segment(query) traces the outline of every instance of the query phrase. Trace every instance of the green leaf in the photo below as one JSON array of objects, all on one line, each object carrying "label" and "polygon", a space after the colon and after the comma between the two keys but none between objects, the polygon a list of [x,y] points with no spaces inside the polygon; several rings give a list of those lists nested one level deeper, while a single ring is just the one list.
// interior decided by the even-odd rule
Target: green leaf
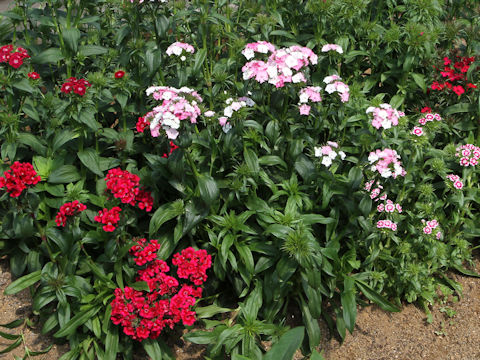
[{"label": "green leaf", "polygon": [[1,324],[0,327],[4,327],[10,329],[16,328],[24,323],[24,319],[17,319],[13,321],[5,324]]},{"label": "green leaf", "polygon": [[307,332],[309,339],[309,347],[312,351],[320,342],[320,330],[317,319],[314,319],[311,315],[308,306],[305,302],[303,298],[301,298],[300,308],[301,307],[303,322],[306,327]]},{"label": "green leaf", "polygon": [[101,308],[100,306],[95,306],[97,307],[90,308],[86,310],[79,312],[63,327],[52,336],[56,337],[56,338],[69,336],[75,333],[77,328],[93,317]]},{"label": "green leaf", "polygon": [[34,88],[30,85],[30,82],[26,79],[22,79],[22,80],[14,82],[13,87],[31,94],[34,92]]},{"label": "green leaf", "polygon": [[156,73],[162,63],[162,50],[158,49],[154,51],[148,49],[145,54],[145,64],[149,75],[151,76],[155,73]]},{"label": "green leaf", "polygon": [[149,233],[150,237],[153,236],[164,223],[184,213],[184,205],[182,200],[176,200],[176,201],[169,203],[164,204],[155,211],[150,221],[149,228]]},{"label": "green leaf", "polygon": [[8,340],[15,340],[22,336],[20,335],[22,334],[11,334],[0,331],[0,336]]},{"label": "green leaf", "polygon": [[454,105],[450,106],[445,109],[444,108],[443,114],[446,116],[458,113],[474,112],[475,108],[473,104],[465,103],[459,103]]},{"label": "green leaf", "polygon": [[422,89],[424,93],[426,92],[427,88],[424,78],[424,76],[420,74],[415,73],[411,73],[411,75],[416,84]]},{"label": "green leaf", "polygon": [[147,339],[142,342],[143,347],[147,353],[151,358],[152,359],[158,360],[162,360],[162,357],[163,353],[158,342],[155,340]]},{"label": "green leaf", "polygon": [[462,266],[457,264],[453,265],[453,266],[456,270],[465,275],[475,277],[480,277],[480,273],[479,275],[477,272],[470,270],[469,270]]},{"label": "green leaf", "polygon": [[282,30],[275,30],[271,32],[270,31],[270,36],[282,36],[293,40],[295,37],[294,35],[286,31]]},{"label": "green leaf", "polygon": [[220,307],[214,304],[211,305],[203,307],[196,307],[195,310],[197,319],[208,318],[221,313],[225,313],[233,311],[233,309]]},{"label": "green leaf", "polygon": [[42,155],[43,157],[46,153],[46,147],[37,137],[30,133],[19,133],[17,138],[19,142],[23,144],[31,147],[36,153]]},{"label": "green leaf", "polygon": [[77,181],[81,179],[81,175],[78,172],[75,166],[71,165],[63,165],[58,168],[53,170],[50,174],[48,178],[48,182],[53,183],[69,183]]},{"label": "green leaf", "polygon": [[352,333],[353,333],[354,328],[356,320],[357,310],[356,303],[355,290],[354,286],[355,282],[353,278],[347,276],[344,279],[344,289],[341,295],[341,302],[343,309],[343,320],[344,318],[346,328]]},{"label": "green leaf", "polygon": [[198,186],[201,198],[205,201],[205,203],[209,205],[218,198],[219,194],[219,189],[214,179],[210,175],[206,174],[200,174],[197,176]]},{"label": "green leaf", "polygon": [[305,215],[301,215],[301,217],[303,224],[307,225],[318,224],[329,224],[335,222],[335,219],[327,217],[317,214],[303,214]]},{"label": "green leaf", "polygon": [[4,292],[6,295],[10,295],[15,294],[25,289],[39,281],[41,278],[41,274],[42,274],[41,270],[39,270],[24,276],[18,279],[13,282],[6,288]]},{"label": "green leaf", "polygon": [[282,170],[287,170],[287,164],[283,159],[278,156],[274,155],[266,155],[258,159],[258,163],[263,166],[273,166],[278,165],[284,169]]},{"label": "green leaf", "polygon": [[79,54],[80,54],[87,57],[89,56],[96,55],[102,55],[107,53],[109,49],[102,46],[96,45],[84,45],[79,47]]},{"label": "green leaf", "polygon": [[117,354],[119,350],[119,344],[118,327],[112,324],[111,323],[107,332],[105,343],[105,360],[114,360],[117,358]]},{"label": "green leaf", "polygon": [[78,42],[80,38],[81,34],[79,30],[76,28],[70,28],[68,29],[63,29],[62,34],[63,39],[68,48],[74,53],[76,53],[78,48]]},{"label": "green leaf", "polygon": [[20,337],[12,344],[6,348],[0,351],[0,354],[8,353],[9,352],[17,347],[21,344],[22,344],[22,337]]},{"label": "green leaf", "polygon": [[392,304],[385,298],[377,292],[370,287],[365,283],[357,279],[355,283],[357,287],[367,298],[375,303],[383,309],[383,310],[393,312],[399,312],[400,310],[399,308]]},{"label": "green leaf", "polygon": [[36,56],[35,56],[31,58],[32,63],[43,64],[51,63],[55,63],[59,61],[64,59],[64,57],[61,52],[62,51],[58,48],[50,48],[45,50]]},{"label": "green leaf", "polygon": [[90,148],[84,150],[77,153],[78,157],[83,164],[91,171],[95,174],[101,177],[105,176],[104,175],[100,168],[99,161],[99,157],[97,153],[94,149]]},{"label": "green leaf", "polygon": [[302,327],[297,327],[288,331],[283,335],[280,338],[265,355],[262,360],[292,360],[296,351],[300,346],[304,337],[305,329],[302,325]]},{"label": "green leaf", "polygon": [[52,142],[52,152],[54,153],[63,146],[67,142],[79,137],[79,134],[76,133],[70,130],[64,130],[56,132],[54,138]]},{"label": "green leaf", "polygon": [[314,349],[311,355],[310,360],[325,360],[325,359],[321,353],[319,353],[315,350]]},{"label": "green leaf", "polygon": [[187,333],[183,335],[184,339],[190,342],[203,345],[214,343],[217,337],[215,333],[211,332],[203,331],[194,331],[196,332]]},{"label": "green leaf", "polygon": [[257,156],[254,150],[250,149],[245,149],[244,154],[245,161],[251,173],[256,174],[260,171],[259,165],[259,161]]},{"label": "green leaf", "polygon": [[193,68],[193,74],[197,74],[202,66],[206,58],[207,52],[207,50],[205,49],[201,49],[196,53],[195,58],[195,60]]}]

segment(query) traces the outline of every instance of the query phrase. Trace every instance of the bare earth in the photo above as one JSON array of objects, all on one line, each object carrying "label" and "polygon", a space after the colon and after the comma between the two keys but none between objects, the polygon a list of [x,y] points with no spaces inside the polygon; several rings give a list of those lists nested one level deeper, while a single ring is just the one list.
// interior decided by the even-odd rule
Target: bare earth
[{"label": "bare earth", "polygon": [[[323,325],[324,339],[321,346],[326,360],[437,360],[480,360],[480,279],[456,275],[452,275],[463,286],[463,296],[459,301],[436,305],[433,310],[433,324],[427,324],[425,312],[413,305],[405,305],[401,313],[387,313],[374,306],[359,310],[354,335],[348,335],[342,347],[335,338],[331,338]],[[5,324],[18,318],[33,317],[28,290],[13,296],[3,296],[3,291],[11,281],[7,260],[0,260],[0,324]],[[177,358],[183,360],[203,359],[202,347],[184,342],[178,338],[175,342],[171,338],[169,342]],[[53,338],[40,335],[40,325],[35,329],[24,328],[25,342],[29,348],[37,351],[45,348],[52,343]],[[54,345],[49,353],[35,358],[41,360],[56,360],[68,349],[66,345]],[[0,356],[0,358],[13,359],[13,355],[24,357],[24,351],[21,344],[14,352]],[[0,338],[0,351],[13,341]],[[21,328],[4,331],[19,334]],[[445,309],[451,310],[453,317],[446,316]],[[480,271],[480,260],[477,260],[477,272]],[[294,359],[302,359],[301,355]]]}]

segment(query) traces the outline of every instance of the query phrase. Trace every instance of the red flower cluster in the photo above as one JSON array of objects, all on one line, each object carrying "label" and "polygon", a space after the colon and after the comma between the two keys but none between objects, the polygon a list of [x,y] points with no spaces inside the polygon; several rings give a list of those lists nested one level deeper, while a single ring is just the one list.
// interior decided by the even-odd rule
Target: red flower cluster
[{"label": "red flower cluster", "polygon": [[57,213],[55,221],[57,226],[65,226],[65,225],[67,221],[67,217],[72,216],[74,216],[78,214],[82,211],[86,210],[87,207],[83,204],[78,201],[79,200],[75,200],[72,202],[68,202],[64,204],[60,207],[59,212]]},{"label": "red flower cluster", "polygon": [[0,177],[0,188],[6,187],[8,193],[9,192],[11,197],[18,197],[22,192],[29,185],[34,185],[41,181],[41,177],[37,175],[31,163],[21,163],[17,161],[12,165],[11,165],[10,169],[4,172],[4,177]]},{"label": "red flower cluster", "polygon": [[431,108],[426,106],[427,107],[423,107],[421,110],[421,113],[431,113],[432,111],[432,109]]},{"label": "red flower cluster", "polygon": [[168,159],[168,156],[172,154],[173,152],[174,151],[179,148],[178,146],[173,143],[173,141],[170,141],[169,144],[169,154],[165,153],[161,156]]},{"label": "red flower cluster", "polygon": [[28,72],[28,77],[35,80],[40,78],[40,75],[36,72],[30,72],[29,74]]},{"label": "red flower cluster", "polygon": [[87,80],[83,79],[78,79],[74,77],[70,77],[63,83],[61,88],[61,92],[68,94],[73,90],[73,92],[81,96],[85,95],[86,89],[87,87],[91,87],[91,85]]},{"label": "red flower cluster", "polygon": [[125,74],[125,72],[121,70],[117,71],[116,71],[114,75],[115,78],[118,79],[123,78]]},{"label": "red flower cluster", "polygon": [[146,127],[150,126],[150,122],[144,117],[139,117],[137,122],[136,127],[137,132],[143,133]]},{"label": "red flower cluster", "polygon": [[147,245],[145,237],[138,240],[136,245],[132,246],[129,251],[129,252],[134,258],[135,263],[139,266],[145,265],[148,262],[155,260],[157,256],[157,251],[161,248],[157,240],[151,240]]},{"label": "red flower cluster", "polygon": [[[151,292],[137,291],[129,287],[122,289],[117,288],[114,293],[115,297],[111,304],[112,309],[111,320],[116,325],[121,325],[125,334],[139,341],[149,338],[156,339],[165,327],[172,328],[181,321],[186,326],[192,326],[196,319],[196,313],[190,309],[195,303],[197,298],[202,297],[202,288],[184,284],[180,285],[177,279],[166,274],[170,269],[165,261],[156,259],[156,252],[160,246],[156,240],[152,240],[148,245],[145,239],[141,239],[130,249],[130,253],[134,255],[136,263],[148,264],[146,268],[138,271],[137,281],[147,281]],[[196,252],[192,249],[194,258],[196,253],[201,253],[195,257],[202,258],[208,257],[209,261],[205,262],[211,264],[211,257],[202,250]],[[179,253],[174,256],[179,255],[178,261],[183,264]],[[204,284],[200,281],[198,285]]]},{"label": "red flower cluster", "polygon": [[27,50],[21,47],[18,47],[15,52],[11,53],[14,49],[13,45],[5,45],[0,48],[0,62],[8,62],[10,66],[16,69],[20,67],[23,63],[23,59],[31,57],[28,54]]},{"label": "red flower cluster", "polygon": [[120,218],[120,214],[121,208],[117,207],[113,207],[113,208],[109,210],[105,207],[104,209],[99,211],[98,215],[94,217],[94,220],[103,224],[104,224],[103,229],[104,231],[109,232],[113,232],[115,229],[115,225],[119,222]]},{"label": "red flower cluster", "polygon": [[124,171],[119,168],[115,168],[108,171],[107,177],[104,179],[107,183],[107,189],[111,191],[115,198],[120,199],[122,203],[125,203],[134,206],[138,203],[138,207],[143,210],[144,209],[148,212],[152,210],[153,203],[153,199],[150,193],[139,187],[140,178],[136,175],[131,173],[126,170]]},{"label": "red flower cluster", "polygon": [[440,91],[445,89],[454,92],[458,96],[462,95],[467,90],[477,88],[477,86],[468,82],[466,76],[471,64],[475,61],[475,57],[463,57],[457,56],[457,60],[451,68],[452,60],[446,56],[443,60],[443,71],[439,71],[442,77],[447,79],[443,82],[434,81],[431,86],[431,89]]},{"label": "red flower cluster", "polygon": [[211,256],[207,254],[206,250],[200,250],[196,251],[191,247],[185,249],[180,253],[175,254],[171,264],[178,266],[178,270],[177,272],[179,278],[188,279],[196,285],[201,285],[207,279],[206,270],[211,267]]}]

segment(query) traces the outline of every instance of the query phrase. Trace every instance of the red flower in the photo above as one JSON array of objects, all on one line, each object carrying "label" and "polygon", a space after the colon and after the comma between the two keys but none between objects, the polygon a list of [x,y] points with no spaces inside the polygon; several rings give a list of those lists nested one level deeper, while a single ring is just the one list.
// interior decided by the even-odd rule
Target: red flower
[{"label": "red flower", "polygon": [[28,72],[28,77],[35,80],[35,79],[39,79],[40,77],[40,75],[36,72],[30,72],[29,74]]},{"label": "red flower", "polygon": [[33,167],[31,163],[21,163],[17,161],[12,165],[11,165],[10,169],[4,172],[4,178],[0,176],[0,188],[6,187],[8,193],[9,192],[11,197],[18,197],[28,185],[34,185],[38,183],[42,179],[37,174]]},{"label": "red flower", "polygon": [[23,63],[23,58],[24,58],[20,53],[16,52],[11,55],[10,54],[9,63],[13,68],[18,69]]},{"label": "red flower", "polygon": [[459,96],[465,92],[464,88],[462,86],[458,85],[459,86],[453,86],[453,92],[454,92]]},{"label": "red flower", "polygon": [[76,83],[78,84],[74,84],[73,87],[74,93],[78,94],[78,95],[82,96],[84,95],[86,91],[86,87],[82,84]]},{"label": "red flower", "polygon": [[467,88],[473,88],[471,89],[476,88],[477,88],[477,86],[471,83],[468,83],[467,86]]},{"label": "red flower", "polygon": [[451,64],[451,60],[447,57],[444,57],[444,65],[447,66]]},{"label": "red flower", "polygon": [[73,86],[72,88],[72,84],[71,82],[67,82],[63,84],[62,83],[61,92],[62,92],[66,94],[69,94],[72,90]]},{"label": "red flower", "polygon": [[143,133],[146,127],[147,127],[151,124],[150,123],[146,118],[147,117],[139,117],[137,122],[136,127],[137,132]]},{"label": "red flower", "polygon": [[431,113],[432,109],[429,107],[425,107],[421,109],[421,113]]},{"label": "red flower", "polygon": [[105,208],[104,209],[99,211],[98,215],[94,217],[94,220],[103,224],[104,224],[103,229],[104,231],[109,232],[113,232],[115,229],[115,225],[119,222],[120,218],[119,214],[121,210],[121,208],[117,207],[113,207],[113,208],[109,210]]},{"label": "red flower", "polygon": [[116,72],[115,71],[114,77],[117,79],[123,78],[125,74],[125,72],[121,70],[120,70]]},{"label": "red flower", "polygon": [[67,217],[74,216],[81,212],[82,211],[86,210],[86,206],[78,201],[79,200],[75,200],[72,202],[68,202],[61,206],[56,216],[56,222],[57,226],[65,226],[67,219]]}]

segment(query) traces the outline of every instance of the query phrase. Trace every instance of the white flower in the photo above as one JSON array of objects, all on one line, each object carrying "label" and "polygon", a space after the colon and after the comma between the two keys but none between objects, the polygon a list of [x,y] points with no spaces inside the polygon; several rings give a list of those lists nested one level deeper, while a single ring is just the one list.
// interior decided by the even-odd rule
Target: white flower
[{"label": "white flower", "polygon": [[370,152],[368,159],[370,163],[372,163],[376,162],[379,158],[376,154],[372,152],[371,154]]},{"label": "white flower", "polygon": [[229,119],[233,114],[233,110],[231,106],[227,106],[224,110],[224,116],[228,117]]},{"label": "white flower", "polygon": [[332,163],[332,159],[329,157],[327,156],[322,158],[322,164],[326,166],[327,167],[329,167]]},{"label": "white flower", "polygon": [[303,93],[301,94],[300,94],[299,98],[300,98],[299,102],[302,103],[306,103],[308,102],[308,98],[309,98],[307,93]]},{"label": "white flower", "polygon": [[344,160],[346,156],[346,155],[343,151],[339,151],[339,154],[342,160]]},{"label": "white flower", "polygon": [[322,148],[320,147],[314,147],[315,155],[315,157],[321,157],[322,155]]},{"label": "white flower", "polygon": [[298,73],[293,76],[292,77],[292,82],[295,83],[305,82],[305,78],[303,74],[304,73]]},{"label": "white flower", "polygon": [[225,132],[223,133],[228,133],[231,129],[232,128],[231,124],[227,122],[222,128],[222,130]]},{"label": "white flower", "polygon": [[181,56],[180,59],[181,61],[185,61],[186,59],[186,57],[185,56]]},{"label": "white flower", "polygon": [[254,53],[253,49],[249,48],[247,48],[243,50],[242,53],[245,57],[248,60],[252,59],[254,57]]},{"label": "white flower", "polygon": [[328,157],[330,157],[332,160],[336,158],[337,157],[337,153],[336,152],[332,150],[332,151],[329,152]]}]

